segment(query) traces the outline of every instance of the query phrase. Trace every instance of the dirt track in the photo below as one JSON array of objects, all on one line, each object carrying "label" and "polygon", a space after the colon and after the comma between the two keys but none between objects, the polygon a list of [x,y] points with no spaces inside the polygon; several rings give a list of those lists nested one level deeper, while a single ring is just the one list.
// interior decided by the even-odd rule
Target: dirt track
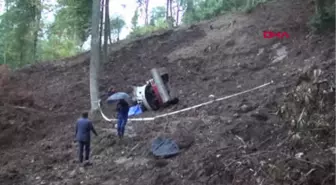
[{"label": "dirt track", "polygon": [[[128,136],[122,145],[118,143],[111,123],[97,122],[96,126],[100,136],[93,141],[93,166],[86,169],[78,168],[74,161],[76,154],[75,146],[72,142],[74,133],[74,121],[82,110],[89,108],[88,69],[89,59],[87,54],[62,62],[53,62],[32,66],[13,73],[9,83],[0,94],[0,166],[0,184],[81,184],[142,184],[146,185],[173,184],[180,185],[209,184],[334,184],[335,161],[332,147],[335,146],[334,105],[335,99],[334,92],[326,93],[331,85],[314,85],[314,79],[335,83],[334,33],[321,36],[311,36],[306,26],[307,19],[311,16],[313,6],[305,1],[280,0],[260,7],[249,15],[238,14],[219,18],[186,28],[159,34],[130,43],[124,43],[124,46],[110,54],[110,62],[104,65],[104,71],[101,75],[101,91],[111,84],[122,91],[129,91],[131,85],[144,83],[150,76],[150,69],[154,67],[167,67],[181,102],[177,105],[155,113],[147,113],[146,116],[183,108],[207,101],[210,94],[220,97],[242,91],[274,80],[275,84],[263,89],[154,122],[142,123],[129,123]],[[183,149],[181,154],[171,159],[154,159],[149,153],[150,141],[158,135],[167,135],[177,140]],[[262,30],[288,31],[290,38],[279,40],[262,38]],[[320,77],[313,77],[313,69],[321,69],[323,73]],[[302,158],[295,158],[300,152],[304,152]],[[293,127],[292,120],[299,122]]]}]

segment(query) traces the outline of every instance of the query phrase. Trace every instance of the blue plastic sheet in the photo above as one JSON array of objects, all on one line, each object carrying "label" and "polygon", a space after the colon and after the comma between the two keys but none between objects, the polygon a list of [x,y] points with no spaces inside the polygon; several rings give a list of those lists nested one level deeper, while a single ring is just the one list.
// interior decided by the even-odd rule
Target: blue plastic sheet
[{"label": "blue plastic sheet", "polygon": [[171,139],[159,137],[153,141],[151,148],[151,151],[155,156],[160,157],[170,157],[178,154],[179,152],[179,148],[175,141]]},{"label": "blue plastic sheet", "polygon": [[139,104],[131,107],[130,108],[128,114],[129,117],[132,116],[138,115],[142,113],[143,113],[140,105]]}]

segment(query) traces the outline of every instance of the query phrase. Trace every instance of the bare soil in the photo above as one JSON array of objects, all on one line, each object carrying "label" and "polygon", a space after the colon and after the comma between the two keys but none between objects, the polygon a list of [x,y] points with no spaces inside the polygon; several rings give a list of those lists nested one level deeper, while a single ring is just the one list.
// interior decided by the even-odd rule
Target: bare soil
[{"label": "bare soil", "polygon": [[[180,99],[179,104],[154,112],[148,112],[142,116],[151,116],[191,106],[209,100],[209,94],[221,97],[258,86],[273,80],[273,84],[256,91],[152,122],[129,122],[127,130],[127,137],[121,142],[117,139],[113,125],[102,120],[94,122],[99,135],[92,142],[92,158],[93,166],[83,168],[76,164],[76,146],[73,142],[74,134],[74,122],[81,112],[89,108],[89,53],[58,61],[45,62],[8,73],[1,73],[1,79],[7,79],[0,89],[0,182],[4,185],[23,184],[42,184],[59,185],[72,184],[103,185],[126,184],[148,185],[173,184],[179,185],[230,184],[279,184],[332,185],[335,180],[335,80],[334,32],[316,36],[310,33],[306,23],[313,13],[313,1],[296,0],[280,0],[260,5],[250,14],[239,13],[220,17],[191,26],[168,31],[130,42],[123,42],[111,50],[109,62],[103,65],[103,71],[100,75],[101,92],[111,85],[122,91],[131,92],[131,85],[140,85],[150,78],[150,69],[154,67],[165,67],[169,69],[172,83]],[[178,156],[168,159],[155,159],[149,152],[151,140],[158,136],[166,136],[175,139],[183,150]],[[290,34],[290,39],[263,39],[263,30],[286,31]]]}]

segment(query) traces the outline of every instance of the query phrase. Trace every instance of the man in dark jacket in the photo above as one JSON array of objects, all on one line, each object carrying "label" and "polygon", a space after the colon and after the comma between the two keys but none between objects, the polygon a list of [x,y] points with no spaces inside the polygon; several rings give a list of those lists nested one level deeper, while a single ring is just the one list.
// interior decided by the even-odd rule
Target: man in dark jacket
[{"label": "man in dark jacket", "polygon": [[118,116],[117,114],[118,120],[118,126],[117,131],[118,129],[118,134],[119,138],[122,138],[124,134],[126,124],[127,124],[128,117],[129,107],[128,103],[123,99],[122,99],[118,101],[117,108]]},{"label": "man in dark jacket", "polygon": [[[106,100],[112,95],[117,92],[115,90],[113,87],[110,87],[105,93],[100,96],[100,99],[105,99]],[[100,102],[100,106],[102,107],[103,106],[103,102],[101,100]]]},{"label": "man in dark jacket", "polygon": [[85,160],[88,161],[90,152],[91,130],[97,137],[98,135],[94,128],[92,123],[88,118],[88,113],[86,112],[84,113],[83,113],[81,118],[77,120],[76,126],[76,130],[75,139],[79,144],[79,160],[81,164],[83,161],[83,157],[84,147],[85,149]]},{"label": "man in dark jacket", "polygon": [[112,95],[116,92],[114,88],[112,87],[110,87],[107,92],[106,94],[107,98]]}]

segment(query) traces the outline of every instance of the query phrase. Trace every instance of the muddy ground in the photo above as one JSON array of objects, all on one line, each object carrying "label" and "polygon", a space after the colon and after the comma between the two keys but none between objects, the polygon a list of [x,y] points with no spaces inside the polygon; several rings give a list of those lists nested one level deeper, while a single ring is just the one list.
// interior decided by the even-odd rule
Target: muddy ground
[{"label": "muddy ground", "polygon": [[[74,132],[74,122],[81,112],[89,108],[89,62],[88,53],[59,61],[47,62],[32,66],[10,73],[9,78],[0,92],[0,182],[5,185],[22,184],[88,184],[92,185],[137,184],[151,185],[170,184],[183,185],[202,184],[310,184],[334,184],[335,176],[335,115],[335,89],[334,78],[335,72],[334,33],[317,36],[310,33],[306,23],[313,12],[313,2],[302,1],[281,0],[258,6],[251,14],[239,13],[220,17],[191,26],[161,33],[134,41],[122,43],[110,53],[110,62],[103,65],[104,70],[101,74],[101,91],[112,85],[123,91],[131,91],[131,85],[140,85],[150,78],[150,69],[154,67],[168,67],[172,83],[180,99],[179,104],[156,112],[148,112],[142,116],[151,116],[191,106],[208,100],[211,94],[220,97],[243,91],[263,84],[273,80],[273,84],[261,89],[193,110],[150,122],[129,122],[127,130],[127,136],[121,144],[115,136],[114,124],[99,120],[95,124],[100,137],[94,137],[92,156],[93,166],[83,168],[76,164],[76,146],[73,142]],[[155,159],[149,152],[151,140],[160,135],[176,139],[182,150],[178,156],[168,159]],[[266,29],[289,32],[290,39],[264,39],[261,32]]]}]

